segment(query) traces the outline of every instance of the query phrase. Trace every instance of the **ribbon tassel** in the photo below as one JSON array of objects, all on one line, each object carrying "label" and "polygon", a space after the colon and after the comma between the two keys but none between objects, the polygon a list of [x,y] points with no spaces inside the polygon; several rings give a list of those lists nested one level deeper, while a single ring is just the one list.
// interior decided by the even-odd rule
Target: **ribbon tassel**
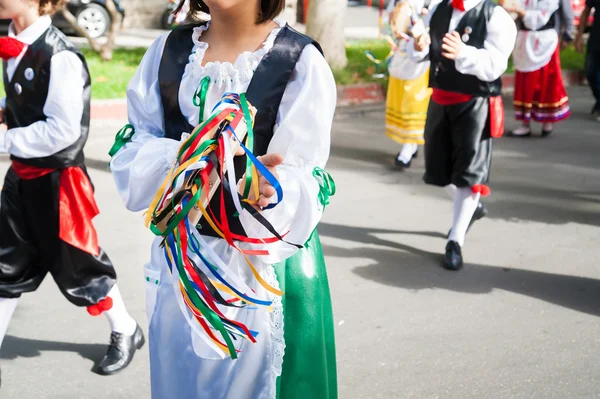
[{"label": "ribbon tassel", "polygon": [[[203,338],[234,360],[239,355],[233,342],[241,338],[255,343],[259,332],[249,330],[244,324],[226,316],[224,310],[233,308],[272,310],[272,299],[258,297],[246,284],[241,277],[224,262],[217,255],[206,243],[196,227],[201,218],[205,219],[218,235],[243,257],[256,283],[272,295],[282,295],[281,291],[269,285],[248,257],[269,255],[268,245],[283,240],[287,233],[279,234],[264,216],[252,206],[257,198],[259,176],[263,177],[276,189],[277,201],[265,209],[277,206],[283,198],[283,190],[275,177],[254,155],[254,118],[256,111],[247,101],[245,94],[226,93],[218,104],[213,108],[211,116],[203,122],[206,93],[211,80],[204,78],[194,96],[194,104],[199,107],[200,123],[181,146],[176,159],[167,177],[153,199],[146,215],[146,225],[155,234],[164,238],[163,245],[168,267],[175,278],[174,284],[181,297],[181,303],[189,314],[188,320],[192,324],[192,331],[203,334]],[[226,196],[232,197],[236,208],[236,215],[247,212],[273,236],[261,237],[246,237],[230,232],[228,220],[224,203]],[[242,194],[237,192],[233,156],[240,146],[247,156]],[[208,205],[215,194],[219,200],[221,220],[216,219]],[[240,248],[238,242],[244,243],[244,249]]]}]

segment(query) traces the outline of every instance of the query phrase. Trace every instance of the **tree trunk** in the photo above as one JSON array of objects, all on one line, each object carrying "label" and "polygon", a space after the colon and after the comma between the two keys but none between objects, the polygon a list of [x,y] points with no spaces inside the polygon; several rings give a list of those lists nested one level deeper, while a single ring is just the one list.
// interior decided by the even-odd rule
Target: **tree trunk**
[{"label": "tree trunk", "polygon": [[291,26],[295,25],[297,21],[296,14],[296,8],[297,0],[286,0],[285,8],[282,12],[279,17],[283,20],[288,22]]},{"label": "tree trunk", "polygon": [[111,23],[108,34],[107,41],[104,45],[100,45],[97,40],[92,38],[84,28],[80,27],[77,23],[76,17],[65,6],[61,11],[62,14],[76,32],[87,39],[91,49],[99,54],[103,61],[110,61],[112,58],[116,36],[121,26],[122,18],[115,5],[113,0],[105,0],[105,6],[111,18]]},{"label": "tree trunk", "polygon": [[341,69],[346,67],[347,63],[344,32],[344,22],[345,12],[347,5],[347,0],[310,0],[307,21],[307,34],[321,44],[326,58],[332,69]]}]

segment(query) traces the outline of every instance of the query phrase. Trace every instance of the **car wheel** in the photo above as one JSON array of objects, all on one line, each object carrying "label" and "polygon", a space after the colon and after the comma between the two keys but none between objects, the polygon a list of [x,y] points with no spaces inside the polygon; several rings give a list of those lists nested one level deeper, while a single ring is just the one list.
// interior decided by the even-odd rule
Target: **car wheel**
[{"label": "car wheel", "polygon": [[108,11],[103,7],[97,4],[91,3],[77,13],[77,24],[81,27],[85,29],[90,36],[95,39],[105,35],[109,29],[111,21]]}]

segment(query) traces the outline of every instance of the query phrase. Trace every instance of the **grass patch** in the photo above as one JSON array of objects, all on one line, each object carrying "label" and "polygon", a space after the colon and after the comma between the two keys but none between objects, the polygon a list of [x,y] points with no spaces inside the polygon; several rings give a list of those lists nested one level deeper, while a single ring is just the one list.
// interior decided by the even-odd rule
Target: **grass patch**
[{"label": "grass patch", "polygon": [[[129,82],[134,75],[146,51],[144,47],[134,49],[116,49],[113,56],[113,60],[104,63],[96,53],[88,49],[81,49],[86,58],[90,72],[92,83],[92,99],[107,99],[124,98],[126,95],[126,89]],[[2,79],[0,79],[0,93],[4,93],[4,87]]]},{"label": "grass patch", "polygon": [[126,95],[126,89],[129,82],[134,75],[146,51],[144,47],[134,49],[118,49],[114,51],[113,59],[109,62],[103,62],[97,54],[87,48],[82,50],[86,58],[92,81],[92,99],[105,99],[124,98]]},{"label": "grass patch", "polygon": [[[361,40],[347,42],[346,48],[348,60],[348,66],[342,70],[334,70],[334,75],[338,84],[364,83],[374,81],[383,83],[387,81],[387,77],[384,79],[375,79],[371,76],[376,72],[375,64],[365,56],[365,51],[369,51],[374,55],[376,59],[384,60],[390,52],[390,48],[387,42],[382,40]],[[561,65],[564,70],[583,70],[585,56],[575,50],[573,46],[569,46],[568,48],[561,52]],[[514,66],[510,58],[507,73],[514,73]],[[387,74],[387,68],[383,64],[378,69]]]}]

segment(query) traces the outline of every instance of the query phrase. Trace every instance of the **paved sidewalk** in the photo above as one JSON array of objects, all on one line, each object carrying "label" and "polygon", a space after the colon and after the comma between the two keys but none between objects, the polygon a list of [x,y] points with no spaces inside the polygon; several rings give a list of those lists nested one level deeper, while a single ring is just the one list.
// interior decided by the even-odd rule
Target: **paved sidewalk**
[{"label": "paved sidewalk", "polygon": [[[598,266],[600,233],[600,125],[588,118],[591,96],[585,88],[568,88],[574,114],[548,138],[502,139],[495,142],[491,197],[485,200],[491,215],[473,226],[464,249],[466,267],[459,273],[448,272],[439,267],[452,206],[442,190],[422,184],[422,156],[405,173],[394,170],[391,161],[399,147],[385,137],[382,107],[361,108],[364,112],[339,111],[335,122],[329,168],[339,188],[319,227],[325,251],[334,306],[338,356],[340,399],[455,399],[542,399],[591,398],[600,396],[598,354],[600,350],[600,283]],[[111,377],[100,377],[89,370],[102,357],[109,334],[106,322],[66,303],[49,277],[39,291],[22,297],[0,354],[2,373],[1,399],[136,399],[149,398],[149,362],[147,348],[139,353],[128,370]],[[91,136],[86,150],[90,172],[95,184],[101,214],[95,221],[102,244],[116,264],[124,299],[135,318],[145,327],[143,265],[148,260],[151,235],[143,226],[141,214],[132,214],[123,208],[106,165],[113,136],[126,120],[93,120]],[[8,167],[7,158],[0,158],[0,174]],[[515,126],[510,109],[507,116],[509,127]]]}]

